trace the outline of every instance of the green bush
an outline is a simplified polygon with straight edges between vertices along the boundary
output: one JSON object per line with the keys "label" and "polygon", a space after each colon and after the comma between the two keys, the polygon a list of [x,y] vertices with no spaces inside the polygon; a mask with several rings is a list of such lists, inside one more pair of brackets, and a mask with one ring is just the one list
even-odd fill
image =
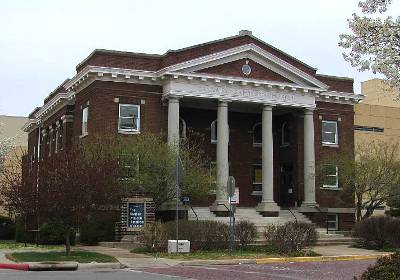
{"label": "green bush", "polygon": [[367,271],[364,272],[358,280],[398,280],[400,276],[400,253],[396,253],[387,257],[383,257],[378,259],[376,264],[368,267]]}
{"label": "green bush", "polygon": [[[54,245],[65,244],[65,227],[63,222],[59,220],[50,220],[49,222],[45,223],[40,227],[39,236],[39,243],[45,245]],[[75,245],[75,232],[70,233],[70,239],[71,245]]]}
{"label": "green bush", "polygon": [[353,233],[353,237],[359,238],[359,242],[364,246],[374,248],[383,248],[384,246],[395,247],[400,247],[400,218],[395,218],[388,216],[373,216],[359,222],[355,225]]}
{"label": "green bush", "polygon": [[265,228],[264,234],[266,239],[268,243],[276,247],[277,250],[283,253],[291,253],[300,251],[306,247],[311,246],[315,244],[317,240],[317,233],[314,225],[306,223],[298,222],[289,222],[283,225],[270,225]]}
{"label": "green bush", "polygon": [[257,235],[257,230],[255,224],[251,222],[245,221],[241,221],[236,225],[235,230],[236,239],[240,241],[241,246],[246,246],[250,244],[250,243],[254,241]]}
{"label": "green bush", "polygon": [[1,216],[0,217],[0,240],[10,240],[15,238],[16,225],[15,224],[9,217]]}
{"label": "green bush", "polygon": [[[229,242],[229,226],[223,223],[211,221],[179,221],[179,239],[186,239],[191,241],[191,250],[227,249]],[[145,226],[141,233],[140,239],[146,248],[151,251],[158,251],[156,252],[166,251],[167,247],[167,243],[169,239],[176,239],[176,226],[175,222],[161,223],[158,222]]]}
{"label": "green bush", "polygon": [[114,241],[115,235],[115,221],[111,219],[102,220],[94,219],[83,224],[80,228],[80,242],[87,245],[95,245],[102,241]]}
{"label": "green bush", "polygon": [[396,217],[400,217],[400,208],[394,208],[396,209],[391,209],[388,211],[384,213],[386,213],[390,215],[391,216]]}

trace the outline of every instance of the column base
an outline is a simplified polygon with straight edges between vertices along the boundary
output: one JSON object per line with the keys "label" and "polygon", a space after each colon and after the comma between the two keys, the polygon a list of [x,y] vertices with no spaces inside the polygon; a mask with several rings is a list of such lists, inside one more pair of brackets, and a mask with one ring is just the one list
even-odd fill
{"label": "column base", "polygon": [[257,205],[256,210],[257,211],[263,216],[266,217],[277,217],[279,216],[280,208],[274,201],[262,201]]}
{"label": "column base", "polygon": [[319,212],[317,208],[319,205],[315,202],[302,202],[301,206],[298,209],[299,212]]}
{"label": "column base", "polygon": [[229,212],[229,202],[227,201],[215,201],[210,207],[210,211],[214,213],[216,216],[221,217],[228,217],[230,213]]}

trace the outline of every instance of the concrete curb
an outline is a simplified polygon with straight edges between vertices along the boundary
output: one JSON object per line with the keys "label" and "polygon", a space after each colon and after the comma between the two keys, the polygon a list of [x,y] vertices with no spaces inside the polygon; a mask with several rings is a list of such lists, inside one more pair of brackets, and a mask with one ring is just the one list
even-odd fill
{"label": "concrete curb", "polygon": [[31,271],[73,271],[78,269],[78,263],[76,262],[55,262],[53,263],[49,262],[47,263],[28,263],[30,272]]}
{"label": "concrete curb", "polygon": [[8,263],[0,263],[0,269],[4,269],[21,270],[25,271],[29,270],[29,265],[27,264]]}
{"label": "concrete curb", "polygon": [[376,259],[381,257],[391,255],[389,254],[376,254],[372,255],[351,255],[331,256],[327,256],[305,257],[298,257],[276,258],[270,258],[256,259],[256,264],[280,263],[289,262],[316,262],[339,261],[344,261],[365,260]]}
{"label": "concrete curb", "polygon": [[123,266],[120,262],[116,262],[114,263],[79,263],[78,266],[78,270],[104,269],[119,269],[123,268]]}

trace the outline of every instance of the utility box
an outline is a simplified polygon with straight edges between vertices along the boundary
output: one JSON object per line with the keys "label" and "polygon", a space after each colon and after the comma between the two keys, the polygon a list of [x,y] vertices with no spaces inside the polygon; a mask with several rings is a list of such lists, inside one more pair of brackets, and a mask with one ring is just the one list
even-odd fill
{"label": "utility box", "polygon": [[[178,253],[190,253],[190,241],[188,240],[178,240]],[[177,253],[176,240],[168,240],[168,253]]]}

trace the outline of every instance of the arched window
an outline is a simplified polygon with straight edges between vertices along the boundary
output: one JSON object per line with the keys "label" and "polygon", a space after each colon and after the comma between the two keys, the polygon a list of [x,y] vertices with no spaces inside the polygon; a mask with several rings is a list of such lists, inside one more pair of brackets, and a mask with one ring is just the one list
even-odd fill
{"label": "arched window", "polygon": [[217,120],[214,120],[211,124],[211,143],[217,143]]}
{"label": "arched window", "polygon": [[179,120],[179,135],[180,139],[186,139],[186,133],[187,129],[185,120],[184,119],[180,117]]}
{"label": "arched window", "polygon": [[288,146],[289,144],[290,139],[289,136],[289,125],[287,121],[286,121],[282,123],[281,132],[281,145],[284,146]]}
{"label": "arched window", "polygon": [[253,126],[253,146],[261,146],[262,142],[262,126],[261,122],[257,123]]}

